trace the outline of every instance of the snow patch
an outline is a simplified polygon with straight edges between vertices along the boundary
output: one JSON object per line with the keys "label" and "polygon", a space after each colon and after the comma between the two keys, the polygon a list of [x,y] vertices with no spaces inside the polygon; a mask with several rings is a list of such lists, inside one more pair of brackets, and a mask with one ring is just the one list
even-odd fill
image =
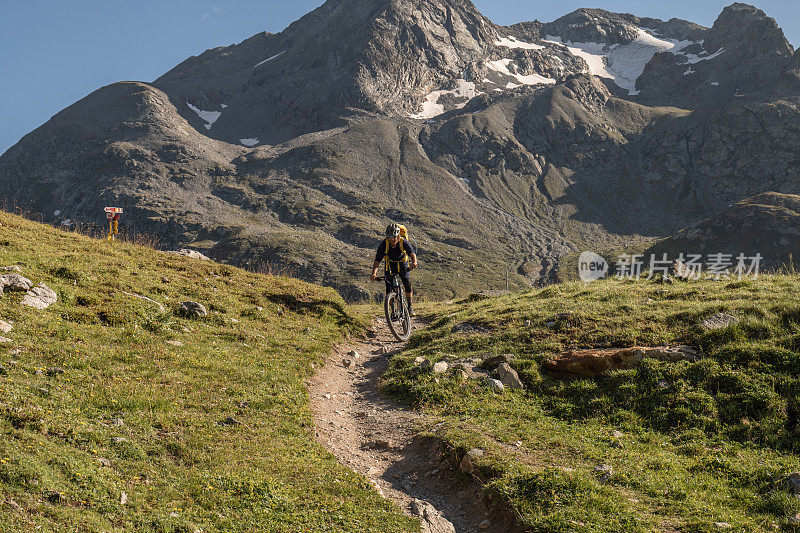
{"label": "snow patch", "polygon": [[682,55],[687,58],[687,64],[695,64],[704,61],[710,60],[715,58],[724,53],[724,48],[719,48],[721,49],[713,54],[702,55],[694,54],[682,53],[678,51],[673,53]]}
{"label": "snow patch", "polygon": [[463,108],[467,102],[481,93],[477,91],[474,83],[461,79],[457,79],[457,88],[450,90],[440,90],[434,91],[427,95],[422,105],[423,109],[420,113],[414,115],[410,115],[410,118],[417,119],[430,119],[444,113],[444,105],[438,103],[440,98],[444,95],[450,94],[458,98],[466,98],[467,100],[457,106],[457,110]]}
{"label": "snow patch", "polygon": [[544,41],[565,46],[571,54],[584,58],[589,67],[589,73],[596,76],[612,79],[617,85],[629,91],[632,96],[639,93],[635,86],[636,81],[642,74],[646,65],[657,53],[664,52],[676,53],[694,43],[690,41],[683,41],[656,37],[651,30],[637,28],[637,38],[629,44],[623,44],[607,45],[603,43],[588,42],[584,43],[562,42],[558,36],[547,36]]}
{"label": "snow patch", "polygon": [[546,47],[539,45],[518,40],[515,36],[509,36],[506,38],[502,38],[494,42],[496,45],[514,49],[541,50]]}
{"label": "snow patch", "polygon": [[[536,74],[526,75],[522,75],[510,72],[509,65],[514,61],[511,59],[502,59],[498,60],[487,62],[488,68],[495,71],[515,79],[522,85],[555,84],[556,80]],[[507,84],[507,88],[517,88],[515,87],[509,87]],[[513,83],[509,83],[511,86]]]}
{"label": "snow patch", "polygon": [[264,60],[256,64],[253,68],[255,68],[259,66],[275,59],[280,56],[286,52],[286,50],[284,50],[275,55]]}
{"label": "snow patch", "polygon": [[225,104],[221,104],[221,108],[224,109],[228,107],[229,106]]}
{"label": "snow patch", "polygon": [[57,217],[61,214],[61,210],[55,210],[53,214],[56,218]]}
{"label": "snow patch", "polygon": [[69,226],[72,224],[72,220],[71,219],[67,219],[61,222],[61,226]]}
{"label": "snow patch", "polygon": [[720,84],[719,82],[715,81],[710,83],[712,84],[710,85],[715,86],[719,86]]}
{"label": "snow patch", "polygon": [[221,115],[221,112],[215,111],[207,111],[201,110],[193,105],[187,101],[188,107],[192,110],[203,120],[207,122],[205,125],[206,129],[211,129],[212,125],[218,120]]}
{"label": "snow patch", "polygon": [[250,147],[254,146],[260,142],[258,138],[246,138],[242,139],[239,139],[240,143],[245,146]]}

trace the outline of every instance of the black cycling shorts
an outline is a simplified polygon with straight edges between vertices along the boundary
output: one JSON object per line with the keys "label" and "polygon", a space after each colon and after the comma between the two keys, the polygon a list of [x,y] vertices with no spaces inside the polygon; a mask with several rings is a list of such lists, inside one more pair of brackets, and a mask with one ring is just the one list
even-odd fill
{"label": "black cycling shorts", "polygon": [[[411,294],[413,292],[411,287],[410,280],[410,271],[408,270],[401,269],[399,275],[404,287],[407,294]],[[387,294],[392,291],[391,280],[391,275],[387,272],[385,275],[386,292]]]}

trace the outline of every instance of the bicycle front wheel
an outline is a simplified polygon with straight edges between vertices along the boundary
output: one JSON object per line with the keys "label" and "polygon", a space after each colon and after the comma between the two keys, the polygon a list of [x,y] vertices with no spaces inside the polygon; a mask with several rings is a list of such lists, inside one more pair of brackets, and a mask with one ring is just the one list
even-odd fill
{"label": "bicycle front wheel", "polygon": [[400,341],[407,341],[411,335],[410,319],[410,315],[407,307],[398,296],[395,292],[391,292],[384,298],[384,307],[387,323],[394,337]]}

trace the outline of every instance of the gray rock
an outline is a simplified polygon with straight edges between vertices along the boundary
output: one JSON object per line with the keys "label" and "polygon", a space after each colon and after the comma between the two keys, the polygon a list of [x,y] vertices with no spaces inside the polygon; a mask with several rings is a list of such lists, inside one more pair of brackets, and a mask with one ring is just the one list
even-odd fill
{"label": "gray rock", "polygon": [[678,260],[674,260],[669,270],[669,275],[674,277],[678,279],[686,280],[692,278],[693,274],[692,270],[687,267],[684,263]]}
{"label": "gray rock", "polygon": [[12,339],[8,339],[10,338],[0,336],[0,343],[9,343],[13,342]]}
{"label": "gray rock", "polygon": [[490,378],[486,378],[485,382],[487,382],[490,389],[496,392],[502,392],[506,389],[502,382],[496,379]]}
{"label": "gray rock", "polygon": [[420,356],[418,356],[414,359],[414,363],[417,367],[418,366],[424,363],[425,360],[426,359]]}
{"label": "gray rock", "polygon": [[796,472],[787,476],[787,482],[789,486],[790,490],[796,494],[800,494],[800,472]]}
{"label": "gray rock", "polygon": [[360,358],[360,353],[354,350],[352,350],[347,354],[351,357],[356,360]]}
{"label": "gray rock", "polygon": [[702,326],[707,329],[714,330],[722,329],[739,323],[740,319],[732,315],[724,313],[720,313],[703,321]]}
{"label": "gray rock", "polygon": [[441,374],[446,373],[448,370],[448,363],[444,361],[440,361],[436,363],[435,363],[432,368],[434,373]]}
{"label": "gray rock", "polygon": [[0,333],[9,333],[13,328],[12,324],[2,320],[0,320]]}
{"label": "gray rock", "polygon": [[124,437],[118,436],[117,436],[112,439],[115,444],[120,444],[128,442],[128,439]]}
{"label": "gray rock", "polygon": [[17,265],[9,265],[11,266],[7,266],[0,268],[0,272],[11,273],[21,273],[22,269]]}
{"label": "gray rock", "polygon": [[492,523],[489,519],[485,519],[478,525],[479,529],[488,529],[492,527]]}
{"label": "gray rock", "polygon": [[40,310],[46,309],[57,301],[58,298],[56,293],[43,284],[41,284],[27,292],[21,303],[24,305]]}
{"label": "gray rock", "polygon": [[18,291],[30,291],[34,286],[31,281],[20,274],[16,273],[9,273],[0,276],[0,286],[3,290]]}
{"label": "gray rock", "polygon": [[178,314],[185,317],[190,318],[200,318],[209,315],[204,305],[196,302],[190,301],[180,303],[178,310]]}
{"label": "gray rock", "polygon": [[421,533],[455,533],[455,529],[452,523],[449,521],[437,510],[430,503],[417,499],[413,499],[411,505],[412,514],[421,520]]}
{"label": "gray rock", "polygon": [[517,373],[508,363],[504,362],[497,367],[497,372],[503,385],[511,389],[524,389],[524,385]]}

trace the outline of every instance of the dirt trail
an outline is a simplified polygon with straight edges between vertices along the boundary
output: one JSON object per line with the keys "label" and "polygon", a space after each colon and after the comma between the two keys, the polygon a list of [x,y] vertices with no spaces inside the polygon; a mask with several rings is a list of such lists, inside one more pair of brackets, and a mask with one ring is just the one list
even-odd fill
{"label": "dirt trail", "polygon": [[[316,427],[315,436],[340,462],[369,479],[385,497],[395,502],[410,516],[418,516],[419,512],[412,511],[415,499],[427,502],[452,523],[456,532],[503,531],[498,527],[483,529],[477,527],[488,517],[479,486],[474,482],[466,483],[450,470],[449,463],[443,458],[441,447],[430,441],[415,438],[420,429],[430,425],[421,415],[400,406],[379,392],[379,380],[389,364],[389,358],[402,347],[391,335],[383,320],[375,320],[367,338],[353,340],[341,346],[331,354],[325,365],[308,383]],[[423,522],[423,531],[447,531],[447,525],[442,529]],[[352,360],[352,366],[346,366],[344,360]],[[359,353],[357,359],[351,352]]]}

